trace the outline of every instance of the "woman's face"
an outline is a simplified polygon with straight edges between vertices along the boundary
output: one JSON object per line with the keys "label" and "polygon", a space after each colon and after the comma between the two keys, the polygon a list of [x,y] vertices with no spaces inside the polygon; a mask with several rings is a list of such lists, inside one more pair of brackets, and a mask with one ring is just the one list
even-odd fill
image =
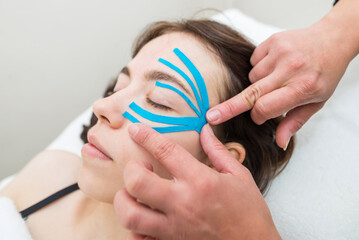
{"label": "woman's face", "polygon": [[[225,77],[223,66],[215,55],[205,46],[190,34],[176,32],[163,35],[147,43],[121,72],[116,83],[114,94],[110,96],[97,101],[93,105],[94,112],[98,119],[97,124],[88,131],[88,141],[99,149],[110,158],[107,158],[90,145],[85,145],[82,151],[83,162],[78,179],[81,190],[91,197],[100,201],[111,203],[117,191],[124,187],[123,171],[127,162],[133,159],[151,163],[155,173],[164,178],[171,178],[170,173],[147,152],[131,140],[127,129],[131,122],[122,115],[126,110],[143,123],[151,127],[170,125],[152,122],[133,112],[129,107],[130,102],[134,102],[142,108],[155,114],[177,117],[196,117],[197,115],[180,95],[166,88],[155,86],[156,81],[172,85],[186,94],[197,107],[196,100],[188,83],[176,72],[157,60],[163,58],[176,66],[186,73],[196,86],[196,82],[191,73],[173,51],[177,47],[189,58],[201,73],[205,81],[209,98],[210,107],[219,103],[221,87]],[[206,157],[201,147],[198,132],[194,131],[165,133],[165,136],[182,146],[195,157],[203,161]],[[170,79],[177,79],[178,83]],[[188,94],[182,87],[188,90]]]}

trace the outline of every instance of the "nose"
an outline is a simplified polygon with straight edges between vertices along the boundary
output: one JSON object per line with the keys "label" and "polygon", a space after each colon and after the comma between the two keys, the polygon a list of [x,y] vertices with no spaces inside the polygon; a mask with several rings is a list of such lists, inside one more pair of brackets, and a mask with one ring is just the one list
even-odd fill
{"label": "nose", "polygon": [[120,105],[120,99],[116,99],[116,93],[112,95],[98,100],[93,103],[93,111],[96,116],[97,117],[99,122],[109,125],[111,128],[115,128],[116,129],[121,127],[125,118],[122,115],[123,111],[121,111],[122,105],[121,103]]}

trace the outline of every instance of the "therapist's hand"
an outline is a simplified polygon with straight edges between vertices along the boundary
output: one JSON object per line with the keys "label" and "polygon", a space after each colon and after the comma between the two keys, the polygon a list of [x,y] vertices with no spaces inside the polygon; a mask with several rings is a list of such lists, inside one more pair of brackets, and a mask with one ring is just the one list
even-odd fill
{"label": "therapist's hand", "polygon": [[262,124],[267,120],[288,113],[278,127],[276,133],[277,145],[285,149],[292,135],[296,133],[309,118],[319,110],[333,93],[351,60],[357,55],[359,48],[358,30],[359,26],[359,1],[341,0],[327,16],[317,23],[305,29],[281,32],[274,35],[265,41],[256,48],[250,60],[253,68],[249,75],[249,79],[253,84],[236,96],[229,100],[212,108],[207,114],[208,121],[214,125],[218,124],[251,109],[251,117],[255,123]]}
{"label": "therapist's hand", "polygon": [[223,239],[227,240],[236,239],[281,239],[275,227],[269,210],[249,171],[241,165],[213,134],[209,125],[203,127],[200,137],[204,150],[217,171],[201,163],[184,149],[152,129],[141,124],[132,124],[129,129],[130,134],[134,141],[154,156],[174,176],[173,180],[163,179],[151,171],[151,166],[147,166],[141,161],[131,160],[126,167],[124,172],[125,188],[117,193],[114,202],[115,209],[118,217],[123,226],[132,232],[128,239],[156,239],[167,240],[171,239],[202,240]]}

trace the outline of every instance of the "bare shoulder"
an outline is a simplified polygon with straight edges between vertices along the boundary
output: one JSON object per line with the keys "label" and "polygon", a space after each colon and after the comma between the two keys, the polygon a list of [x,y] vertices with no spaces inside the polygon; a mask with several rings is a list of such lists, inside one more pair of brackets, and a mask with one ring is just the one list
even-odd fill
{"label": "bare shoulder", "polygon": [[0,196],[7,196],[14,200],[17,207],[20,210],[38,201],[59,190],[76,182],[78,173],[81,165],[81,159],[76,155],[69,152],[58,150],[51,150],[42,152],[35,156],[16,176],[13,181],[0,192]]}

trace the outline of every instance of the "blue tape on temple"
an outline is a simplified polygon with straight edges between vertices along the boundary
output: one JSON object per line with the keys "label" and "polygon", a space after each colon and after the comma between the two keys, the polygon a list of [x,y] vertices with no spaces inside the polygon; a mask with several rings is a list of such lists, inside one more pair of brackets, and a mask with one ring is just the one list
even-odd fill
{"label": "blue tape on temple", "polygon": [[184,72],[174,65],[166,60],[165,60],[161,58],[160,57],[159,61],[164,64],[170,68],[174,70],[179,74],[188,82],[191,87],[192,91],[193,91],[196,98],[196,100],[199,106],[201,112],[203,112],[203,107],[202,102],[197,90],[192,81]]}
{"label": "blue tape on temple", "polygon": [[[189,98],[182,92],[176,88],[170,85],[159,82],[156,82],[156,86],[166,88],[175,92],[181,96],[187,103],[197,115],[199,117],[176,117],[164,116],[152,113],[140,107],[136,103],[132,102],[129,106],[133,111],[142,117],[151,121],[161,123],[175,125],[179,126],[153,127],[157,132],[163,133],[185,131],[195,130],[199,133],[204,125],[207,123],[205,115],[209,108],[209,102],[207,90],[204,80],[197,68],[194,65],[178,48],[174,48],[174,52],[186,66],[193,76],[196,81],[198,87],[199,93],[196,88],[191,79],[180,69],[171,63],[161,58],[160,57],[159,61],[175,71],[183,77],[188,83],[191,87],[196,99],[199,109],[199,111]],[[140,122],[132,115],[126,111],[123,116],[133,122]]]}

